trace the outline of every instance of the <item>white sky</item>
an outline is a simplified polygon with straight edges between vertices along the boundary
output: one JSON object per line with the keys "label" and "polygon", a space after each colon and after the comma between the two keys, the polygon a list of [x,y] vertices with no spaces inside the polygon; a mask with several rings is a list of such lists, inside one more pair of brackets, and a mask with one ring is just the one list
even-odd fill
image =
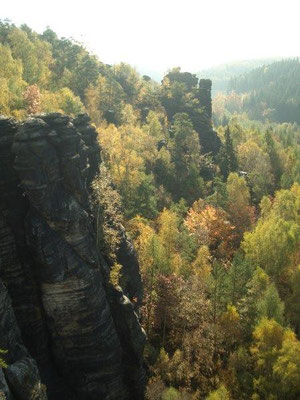
{"label": "white sky", "polygon": [[59,36],[72,37],[83,43],[106,63],[127,62],[144,72],[165,71],[172,66],[181,66],[183,70],[195,71],[221,63],[237,60],[278,56],[286,57],[299,55],[300,11],[300,0],[149,0],[87,0],[76,2],[76,0],[3,0],[0,9],[0,19],[8,18],[17,25],[25,23],[38,32],[42,32],[48,24]]}

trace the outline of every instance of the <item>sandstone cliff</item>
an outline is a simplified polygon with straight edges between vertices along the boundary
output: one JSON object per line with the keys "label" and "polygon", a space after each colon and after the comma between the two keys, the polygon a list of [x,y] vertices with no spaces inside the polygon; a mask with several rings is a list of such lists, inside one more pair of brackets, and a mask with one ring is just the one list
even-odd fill
{"label": "sandstone cliff", "polygon": [[20,125],[8,118],[0,118],[0,332],[0,348],[8,350],[7,359],[9,366],[0,371],[0,389],[6,394],[8,399],[47,399],[42,383],[46,385],[48,399],[108,399],[142,399],[145,381],[142,356],[145,337],[129,299],[135,298],[139,304],[142,291],[138,264],[135,252],[122,227],[118,225],[120,242],[116,257],[122,268],[122,289],[109,283],[110,263],[96,245],[95,234],[97,227],[91,203],[91,183],[98,171],[100,162],[100,151],[95,132],[86,115],[80,115],[74,120],[62,114],[48,114],[30,118]]}
{"label": "sandstone cliff", "polygon": [[197,118],[193,119],[195,129],[198,133],[203,153],[210,153],[213,155],[217,154],[221,146],[221,142],[217,134],[213,129],[212,122],[212,100],[211,95],[212,81],[209,79],[200,79],[197,95],[200,105],[202,109],[202,113],[197,115]]}

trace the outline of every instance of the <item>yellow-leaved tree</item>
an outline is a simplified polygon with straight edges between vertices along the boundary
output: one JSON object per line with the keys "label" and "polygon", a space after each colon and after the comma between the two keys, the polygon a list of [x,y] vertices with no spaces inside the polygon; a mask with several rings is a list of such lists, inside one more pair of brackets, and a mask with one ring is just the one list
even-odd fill
{"label": "yellow-leaved tree", "polygon": [[230,173],[227,180],[227,186],[226,184],[228,198],[227,209],[231,222],[235,226],[235,230],[237,234],[238,241],[242,240],[243,233],[247,230],[249,230],[251,226],[254,221],[254,208],[250,204],[250,192],[244,177],[239,177],[237,173]]}
{"label": "yellow-leaved tree", "polygon": [[264,200],[263,207],[263,218],[260,218],[255,228],[252,232],[246,232],[242,243],[242,247],[245,252],[246,258],[254,264],[266,270],[269,275],[275,279],[277,283],[281,281],[283,283],[287,281],[290,275],[296,267],[298,258],[297,251],[300,240],[300,219],[299,215],[300,205],[300,186],[296,184],[289,190],[282,190],[277,192],[272,205],[266,200]]}
{"label": "yellow-leaved tree", "polygon": [[10,115],[21,118],[24,116],[25,112],[23,109],[23,92],[26,87],[26,82],[22,79],[23,71],[22,62],[13,58],[10,48],[1,44],[0,45],[0,113],[6,115]]}

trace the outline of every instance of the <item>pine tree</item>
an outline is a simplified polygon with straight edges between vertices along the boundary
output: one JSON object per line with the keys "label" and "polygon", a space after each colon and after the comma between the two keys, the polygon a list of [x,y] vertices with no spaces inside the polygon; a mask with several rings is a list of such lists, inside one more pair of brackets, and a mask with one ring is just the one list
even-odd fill
{"label": "pine tree", "polygon": [[227,180],[227,178],[230,172],[237,172],[238,170],[238,162],[236,154],[234,149],[232,140],[229,127],[228,124],[225,129],[225,142],[219,154],[219,162],[220,168],[225,180]]}

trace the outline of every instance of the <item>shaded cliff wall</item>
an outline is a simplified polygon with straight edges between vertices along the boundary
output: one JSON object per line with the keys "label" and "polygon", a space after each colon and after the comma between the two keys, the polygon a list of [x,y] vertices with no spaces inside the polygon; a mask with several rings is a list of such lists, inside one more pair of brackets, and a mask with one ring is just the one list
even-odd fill
{"label": "shaded cliff wall", "polygon": [[[74,120],[57,113],[32,117],[19,126],[13,120],[0,119],[0,148],[1,156],[0,183],[1,187],[0,242],[5,244],[0,247],[0,276],[8,291],[25,346],[38,366],[42,382],[47,385],[49,399],[142,399],[145,381],[142,356],[145,337],[131,303],[120,288],[113,288],[109,282],[109,266],[96,246],[95,235],[96,223],[90,201],[91,183],[98,170],[100,161],[100,151],[95,132],[86,115],[80,115]],[[141,296],[141,282],[136,254],[124,231],[117,256],[127,283],[124,292],[131,297]]]}
{"label": "shaded cliff wall", "polygon": [[198,114],[196,118],[193,119],[195,129],[198,133],[203,154],[204,153],[211,153],[212,155],[216,155],[221,147],[221,143],[220,139],[217,134],[213,129],[212,122],[212,100],[211,95],[212,81],[209,79],[200,79],[198,88],[197,95],[200,105],[202,109],[202,113]]}
{"label": "shaded cliff wall", "polygon": [[[176,113],[187,113],[193,124],[194,129],[198,134],[201,147],[201,154],[211,153],[212,156],[216,156],[221,146],[221,141],[217,134],[213,129],[212,120],[212,100],[211,95],[212,81],[209,79],[200,79],[199,84],[196,75],[190,73],[173,70],[165,76],[170,82],[165,86],[169,89],[163,89],[162,93],[161,102],[165,109],[169,121],[172,122]],[[179,85],[177,90],[175,84]]]}

